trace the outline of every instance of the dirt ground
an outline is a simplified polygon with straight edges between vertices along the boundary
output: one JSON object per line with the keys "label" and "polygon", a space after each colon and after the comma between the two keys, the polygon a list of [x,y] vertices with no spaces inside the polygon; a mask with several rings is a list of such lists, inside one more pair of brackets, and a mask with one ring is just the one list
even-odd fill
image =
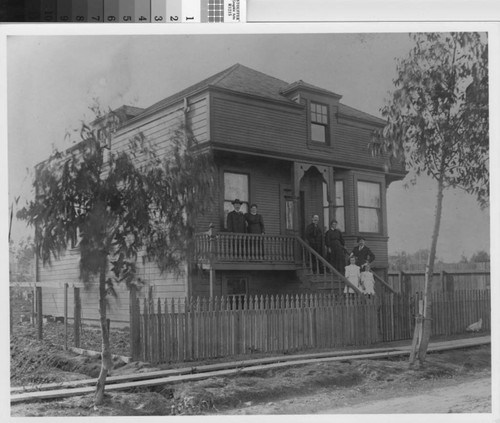
{"label": "dirt ground", "polygon": [[[92,395],[11,405],[11,416],[147,416],[170,415],[268,415],[398,413],[491,413],[491,355],[489,346],[471,348],[430,354],[423,369],[409,369],[407,357],[378,360],[349,360],[289,367],[276,370],[265,370],[228,377],[215,377],[194,382],[170,384],[151,388],[107,393],[104,404],[95,409]],[[34,328],[28,323],[15,322],[11,338],[11,386],[55,382],[96,377],[100,367],[100,359],[82,356],[65,351],[54,342],[58,338],[53,334],[60,330],[56,323],[45,325],[46,340],[37,342]],[[158,370],[145,363],[124,363],[117,359],[112,375]],[[160,367],[164,368],[194,366],[207,363],[182,363]]]}

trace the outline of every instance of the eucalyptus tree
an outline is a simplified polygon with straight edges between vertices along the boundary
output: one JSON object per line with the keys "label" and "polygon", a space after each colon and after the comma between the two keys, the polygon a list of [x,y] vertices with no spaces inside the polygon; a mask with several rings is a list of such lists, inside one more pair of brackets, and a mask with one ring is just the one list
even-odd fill
{"label": "eucalyptus tree", "polygon": [[107,374],[112,367],[108,328],[106,323],[107,303],[116,283],[131,284],[137,282],[136,273],[138,253],[143,252],[148,259],[156,262],[161,270],[181,272],[187,260],[192,258],[196,217],[210,208],[216,183],[214,164],[210,152],[201,152],[191,132],[181,125],[175,129],[167,139],[159,140],[167,151],[159,154],[158,142],[149,142],[140,131],[129,140],[128,147],[119,151],[110,151],[109,130],[104,143],[95,129],[83,124],[80,143],[64,152],[56,151],[48,159],[36,166],[33,184],[36,195],[17,215],[35,228],[36,254],[44,265],[49,265],[76,242],[80,257],[80,277],[90,288],[99,290],[99,308],[102,339],[102,365],[96,388],[95,404],[102,403]]}
{"label": "eucalyptus tree", "polygon": [[[394,82],[395,89],[381,111],[387,122],[383,129],[375,133],[371,147],[374,154],[385,154],[389,157],[404,160],[407,169],[414,173],[415,177],[425,173],[436,181],[437,191],[434,216],[434,223],[425,277],[423,327],[418,352],[414,351],[412,362],[417,358],[420,364],[424,363],[431,330],[431,303],[429,295],[432,285],[432,278],[442,215],[443,197],[446,189],[460,188],[475,196],[482,207],[487,207],[489,200],[489,179],[488,56],[487,35],[476,33],[420,33],[411,35],[414,45],[407,57],[400,59],[397,65],[397,76]],[[418,212],[425,213],[426,207]]]}

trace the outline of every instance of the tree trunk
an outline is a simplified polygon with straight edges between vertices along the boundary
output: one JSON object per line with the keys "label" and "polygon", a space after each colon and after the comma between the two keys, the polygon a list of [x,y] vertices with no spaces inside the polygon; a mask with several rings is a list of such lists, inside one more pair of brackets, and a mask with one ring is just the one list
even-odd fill
{"label": "tree trunk", "polygon": [[431,295],[433,283],[434,266],[436,255],[437,244],[439,233],[442,213],[443,197],[443,192],[444,188],[442,176],[438,181],[437,203],[436,204],[434,225],[430,250],[425,273],[423,321],[423,326],[417,358],[420,366],[424,364],[431,334],[432,319],[431,310],[432,304],[431,299]]}
{"label": "tree trunk", "polygon": [[[96,386],[96,390],[94,404],[99,405],[103,403],[106,379],[108,372],[112,370],[113,365],[111,356],[108,327],[107,323],[106,306],[106,263],[104,262],[101,267],[99,282],[99,304],[100,320],[102,340],[102,350],[101,369]],[[104,255],[104,260],[107,260],[107,256]]]}

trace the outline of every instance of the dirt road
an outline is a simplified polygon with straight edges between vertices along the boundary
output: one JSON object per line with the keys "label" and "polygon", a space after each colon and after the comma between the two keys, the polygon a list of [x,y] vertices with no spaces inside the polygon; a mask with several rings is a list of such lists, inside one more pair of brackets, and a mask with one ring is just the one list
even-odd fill
{"label": "dirt road", "polygon": [[338,391],[324,392],[315,395],[299,397],[257,405],[251,405],[237,410],[233,410],[233,414],[242,414],[246,415],[259,414],[392,414],[435,413],[491,413],[491,378],[489,374],[482,372],[476,376],[472,375],[459,381],[454,378],[429,381],[406,388],[400,386],[392,391],[368,392],[361,390],[356,396],[344,395]]}
{"label": "dirt road", "polygon": [[358,405],[347,407],[323,410],[318,414],[363,414],[367,413],[371,414],[406,413],[483,413],[491,411],[491,378],[481,378],[445,387],[435,388],[426,393],[422,393],[417,395],[405,396],[385,400],[371,401]]}

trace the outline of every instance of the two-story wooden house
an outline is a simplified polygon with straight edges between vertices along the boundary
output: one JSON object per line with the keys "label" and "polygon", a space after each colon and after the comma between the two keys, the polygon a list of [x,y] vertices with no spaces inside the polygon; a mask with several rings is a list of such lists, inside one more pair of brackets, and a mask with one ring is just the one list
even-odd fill
{"label": "two-story wooden house", "polygon": [[[111,149],[122,149],[131,137],[139,131],[158,144],[167,143],[173,126],[183,123],[192,131],[201,148],[212,149],[219,174],[219,189],[214,208],[197,221],[198,232],[197,239],[198,261],[187,266],[184,275],[161,274],[151,262],[141,268],[141,278],[154,287],[154,295],[163,298],[175,298],[189,296],[295,293],[328,289],[335,285],[321,282],[306,271],[308,250],[303,241],[304,231],[313,214],[318,214],[326,231],[330,219],[336,217],[350,251],[359,235],[364,236],[368,245],[377,257],[372,267],[383,279],[388,265],[388,239],[386,193],[389,184],[404,177],[404,167],[400,163],[388,167],[385,159],[373,157],[368,147],[373,131],[384,126],[383,120],[340,103],[341,95],[302,81],[289,83],[241,65],[237,64],[145,109],[123,107],[111,143]],[[265,235],[233,234],[226,231],[226,217],[236,197],[243,202],[242,210],[246,211],[251,203],[256,203],[265,223]],[[39,270],[39,280],[78,283],[77,251],[69,251],[64,259],[49,268]],[[58,314],[50,300],[61,310],[60,300],[47,298],[44,314]],[[128,300],[124,294],[116,307],[126,313]],[[88,292],[89,301],[98,294]]]}

